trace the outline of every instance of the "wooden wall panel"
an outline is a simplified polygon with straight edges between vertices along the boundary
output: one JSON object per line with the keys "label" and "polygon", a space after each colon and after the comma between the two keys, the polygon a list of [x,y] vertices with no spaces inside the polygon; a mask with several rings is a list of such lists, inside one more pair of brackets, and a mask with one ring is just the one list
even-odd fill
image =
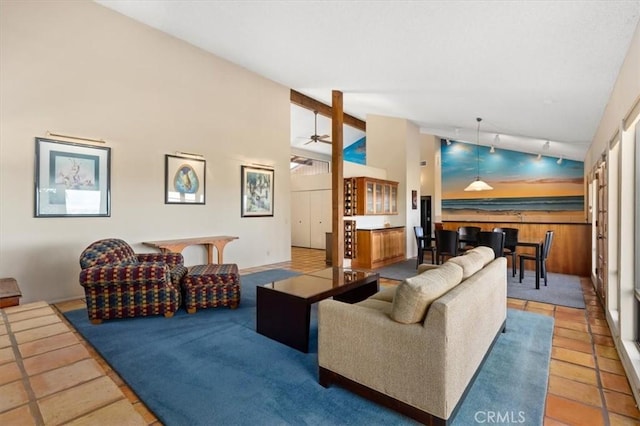
{"label": "wooden wall panel", "polygon": [[[479,226],[484,231],[490,231],[495,227],[509,227],[519,229],[519,241],[543,241],[547,230],[554,230],[554,238],[547,264],[548,271],[566,274],[585,276],[591,276],[591,224],[587,223],[532,223],[510,222],[499,222],[443,221],[443,229],[456,230],[461,226]],[[534,248],[518,247],[518,253],[534,253]],[[525,262],[525,269],[534,269],[534,262]]]}

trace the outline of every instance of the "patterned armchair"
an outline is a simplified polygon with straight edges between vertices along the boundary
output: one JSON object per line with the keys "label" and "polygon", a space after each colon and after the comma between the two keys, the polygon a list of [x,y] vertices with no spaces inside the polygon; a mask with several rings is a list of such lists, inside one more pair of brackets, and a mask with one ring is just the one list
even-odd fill
{"label": "patterned armchair", "polygon": [[80,257],[81,270],[79,280],[85,291],[88,315],[92,323],[99,324],[106,319],[156,315],[171,317],[180,306],[181,300],[180,280],[187,273],[187,269],[183,264],[183,256],[179,253],[158,254],[160,253],[135,254],[133,250],[125,241],[118,239],[103,239],[93,243],[83,251]]}

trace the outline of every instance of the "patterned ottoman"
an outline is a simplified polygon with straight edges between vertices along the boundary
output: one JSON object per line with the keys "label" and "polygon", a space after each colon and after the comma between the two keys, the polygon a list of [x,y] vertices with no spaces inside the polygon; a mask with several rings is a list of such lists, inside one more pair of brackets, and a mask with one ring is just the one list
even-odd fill
{"label": "patterned ottoman", "polygon": [[189,267],[189,270],[182,280],[182,284],[184,304],[185,308],[189,314],[195,313],[197,308],[203,308],[223,306],[227,306],[233,309],[237,308],[240,302],[240,280],[237,264],[207,264]]}

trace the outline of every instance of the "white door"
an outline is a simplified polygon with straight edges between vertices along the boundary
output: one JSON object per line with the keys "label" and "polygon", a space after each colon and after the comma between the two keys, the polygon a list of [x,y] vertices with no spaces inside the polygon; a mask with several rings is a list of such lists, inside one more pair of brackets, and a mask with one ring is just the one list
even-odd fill
{"label": "white door", "polygon": [[332,228],[331,223],[332,219],[331,210],[331,190],[319,190],[317,191],[310,191],[309,195],[310,227],[310,247],[317,249],[326,249],[326,233],[331,232]]}
{"label": "white door", "polygon": [[310,247],[310,214],[309,191],[291,192],[291,243],[293,246],[304,247]]}

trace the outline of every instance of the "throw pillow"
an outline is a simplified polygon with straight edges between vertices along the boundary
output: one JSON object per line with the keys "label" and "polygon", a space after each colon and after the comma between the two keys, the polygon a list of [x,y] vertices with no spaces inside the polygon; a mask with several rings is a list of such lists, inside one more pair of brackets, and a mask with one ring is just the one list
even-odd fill
{"label": "throw pillow", "polygon": [[448,262],[439,267],[425,272],[405,280],[398,286],[393,302],[391,317],[396,322],[407,324],[422,322],[425,317],[430,304],[461,282],[463,272],[461,266]]}

